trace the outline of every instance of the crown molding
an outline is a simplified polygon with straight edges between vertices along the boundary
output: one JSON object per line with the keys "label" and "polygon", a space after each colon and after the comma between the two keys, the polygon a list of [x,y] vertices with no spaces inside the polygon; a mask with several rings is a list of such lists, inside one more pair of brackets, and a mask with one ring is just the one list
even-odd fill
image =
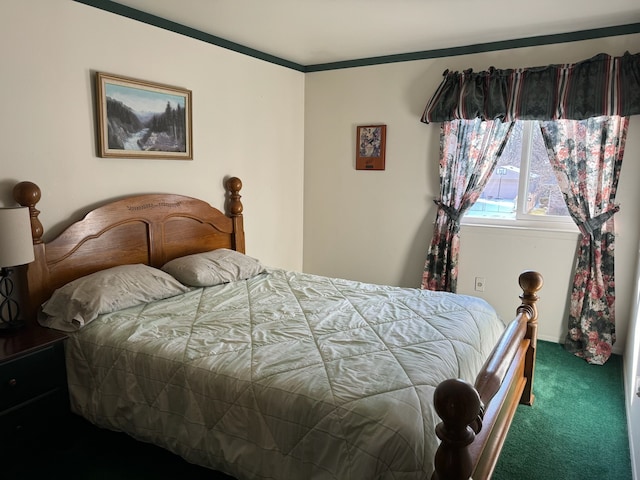
{"label": "crown molding", "polygon": [[640,23],[634,23],[616,26],[599,28],[566,33],[545,35],[455,47],[342,61],[321,64],[303,65],[250,48],[245,46],[157,16],[108,0],[73,0],[76,2],[90,6],[180,34],[245,55],[301,72],[306,73],[411,61],[455,56],[535,46],[564,43],[631,34],[640,33]]}

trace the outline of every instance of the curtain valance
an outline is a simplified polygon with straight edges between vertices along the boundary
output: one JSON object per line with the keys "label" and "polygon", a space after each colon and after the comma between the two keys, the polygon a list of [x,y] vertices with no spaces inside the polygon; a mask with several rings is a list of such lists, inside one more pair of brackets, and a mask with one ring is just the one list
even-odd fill
{"label": "curtain valance", "polygon": [[488,71],[476,72],[469,70],[461,72],[444,72],[444,79],[425,108],[421,121],[425,123],[477,118],[510,121],[518,119],[525,120],[546,120],[569,119],[579,120],[602,115],[614,115],[625,116],[640,114],[640,55],[626,52],[622,57],[612,57],[603,53],[578,63],[514,69],[498,69],[491,67]]}

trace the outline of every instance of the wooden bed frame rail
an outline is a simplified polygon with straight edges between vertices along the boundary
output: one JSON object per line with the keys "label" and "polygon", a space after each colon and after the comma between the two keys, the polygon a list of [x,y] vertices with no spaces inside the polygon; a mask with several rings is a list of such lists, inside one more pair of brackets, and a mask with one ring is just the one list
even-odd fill
{"label": "wooden bed frame rail", "polygon": [[[245,249],[241,196],[242,182],[236,176],[225,180],[226,198],[225,213],[198,199],[174,194],[150,194],[134,196],[108,203],[87,213],[83,219],[74,223],[51,241],[43,242],[43,229],[36,206],[41,196],[40,188],[32,182],[22,182],[16,185],[13,192],[16,201],[30,210],[35,261],[20,270],[22,287],[27,286],[26,320],[35,323],[37,309],[58,288],[72,280],[103,269],[123,264],[142,263],[159,268],[168,261],[181,256],[222,248],[229,248],[244,253]],[[516,317],[508,326],[477,377],[474,385],[455,379],[443,381],[434,392],[434,405],[442,420],[435,430],[441,442],[435,457],[435,471],[431,480],[481,480],[490,479],[518,403],[532,404],[534,398],[532,390],[536,350],[537,326],[537,293],[543,285],[542,275],[530,270],[520,275],[519,282],[523,292]]]}

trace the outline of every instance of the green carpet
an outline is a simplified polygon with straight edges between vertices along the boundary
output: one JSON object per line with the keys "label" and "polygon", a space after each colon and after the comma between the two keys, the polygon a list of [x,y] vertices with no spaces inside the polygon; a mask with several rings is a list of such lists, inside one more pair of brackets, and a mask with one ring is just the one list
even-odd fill
{"label": "green carpet", "polygon": [[[539,342],[534,390],[536,397],[533,407],[519,406],[496,470],[492,480],[631,480],[631,471],[624,403],[621,356],[612,356],[605,366],[593,366],[565,351],[559,344]],[[15,456],[5,461],[0,478],[8,480],[52,479],[107,480],[143,480],[148,479],[233,480],[227,476],[188,463],[161,448],[136,441],[124,434],[98,429],[77,416],[72,416],[63,430],[48,438],[38,438],[36,444],[24,452],[24,457]]]}
{"label": "green carpet", "polygon": [[561,345],[547,342],[538,342],[534,387],[535,400],[532,407],[519,405],[492,480],[628,480],[632,478],[624,398],[622,357],[614,354],[604,366],[591,365],[579,358],[565,351]]}

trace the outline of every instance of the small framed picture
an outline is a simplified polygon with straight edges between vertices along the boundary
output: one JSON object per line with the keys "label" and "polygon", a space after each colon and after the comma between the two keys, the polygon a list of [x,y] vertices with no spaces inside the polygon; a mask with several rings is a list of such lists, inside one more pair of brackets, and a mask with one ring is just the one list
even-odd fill
{"label": "small framed picture", "polygon": [[385,170],[386,129],[386,125],[366,125],[366,126],[357,126],[356,170]]}
{"label": "small framed picture", "polygon": [[192,111],[190,90],[98,72],[96,76],[97,115],[99,155],[105,157],[192,160]]}

